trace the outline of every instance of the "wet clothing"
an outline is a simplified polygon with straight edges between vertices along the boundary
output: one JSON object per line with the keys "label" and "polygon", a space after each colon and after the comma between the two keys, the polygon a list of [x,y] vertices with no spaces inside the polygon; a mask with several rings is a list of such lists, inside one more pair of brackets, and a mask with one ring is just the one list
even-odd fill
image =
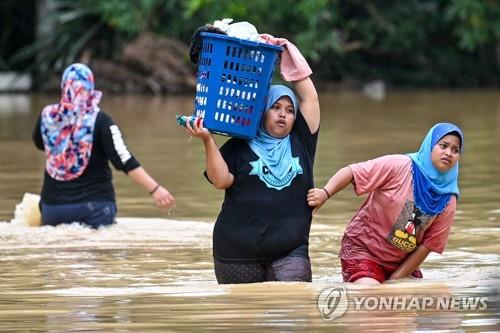
{"label": "wet clothing", "polygon": [[252,283],[271,281],[288,281],[311,282],[312,278],[310,259],[306,258],[293,256],[287,256],[276,260],[267,262],[241,263],[229,263],[221,262],[214,258],[214,266],[216,278],[219,284]]}
{"label": "wet clothing", "polygon": [[313,165],[317,141],[318,133],[312,134],[302,114],[298,112],[290,136],[291,145],[294,162],[291,167],[288,176],[276,183],[277,178],[271,177],[265,164],[250,148],[246,140],[231,138],[220,149],[222,155],[234,177],[234,181],[231,187],[225,190],[225,198],[214,228],[213,239],[213,255],[217,261],[225,263],[250,263],[269,262],[290,255],[296,257],[308,258],[308,240],[312,216],[312,208],[307,205],[306,196],[308,189],[313,187]]}
{"label": "wet clothing", "polygon": [[367,198],[347,227],[343,237],[340,255],[341,260],[368,259],[373,261],[389,272],[394,271],[417,246],[421,244],[433,252],[443,253],[454,218],[456,207],[456,196],[452,195],[443,212],[434,216],[428,216],[415,207],[413,192],[412,161],[408,155],[388,155],[368,161],[354,164],[349,166],[353,174],[353,178],[356,194],[361,195],[369,193]]}
{"label": "wet clothing", "polygon": [[[60,181],[53,179],[45,170],[43,185],[41,195],[41,203],[48,205],[61,205],[93,202],[97,201],[104,202],[115,202],[115,195],[112,183],[112,175],[108,161],[110,161],[116,169],[126,173],[140,166],[137,160],[131,155],[123,141],[119,128],[107,114],[101,111],[97,116],[93,136],[93,144],[90,159],[84,172],[77,178],[67,181]],[[39,150],[44,150],[44,145],[41,133],[41,119],[39,118],[34,128],[33,139],[36,146]],[[42,217],[42,225],[45,222]]]}
{"label": "wet clothing", "polygon": [[53,205],[41,204],[42,218],[43,224],[55,226],[64,223],[71,223],[77,221],[93,228],[97,228],[101,226],[112,225],[115,221],[116,211],[117,211],[115,202],[111,201],[88,201],[90,202],[58,205]]}
{"label": "wet clothing", "polygon": [[[341,259],[343,282],[354,282],[359,279],[365,277],[372,278],[376,280],[381,283],[389,279],[393,271],[389,271],[385,269],[380,265],[374,261],[367,259],[355,259],[345,260]],[[412,277],[421,279],[423,276],[422,272],[418,269],[411,274]]]}

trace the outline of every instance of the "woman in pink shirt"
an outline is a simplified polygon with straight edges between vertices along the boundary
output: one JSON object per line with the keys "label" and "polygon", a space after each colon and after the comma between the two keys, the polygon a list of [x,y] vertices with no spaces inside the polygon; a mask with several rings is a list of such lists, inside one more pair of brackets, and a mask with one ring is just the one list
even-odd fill
{"label": "woman in pink shirt", "polygon": [[344,281],[369,284],[377,284],[389,279],[396,279],[411,276],[422,278],[419,267],[431,251],[442,254],[447,241],[456,209],[456,201],[459,195],[458,182],[458,163],[463,147],[463,134],[458,126],[448,123],[438,123],[429,130],[418,152],[406,155],[387,155],[371,160],[346,166],[338,171],[323,188],[309,189],[307,197],[308,204],[317,210],[332,196],[352,182],[357,195],[368,194],[367,198],[361,206],[347,227],[342,240],[340,256]]}

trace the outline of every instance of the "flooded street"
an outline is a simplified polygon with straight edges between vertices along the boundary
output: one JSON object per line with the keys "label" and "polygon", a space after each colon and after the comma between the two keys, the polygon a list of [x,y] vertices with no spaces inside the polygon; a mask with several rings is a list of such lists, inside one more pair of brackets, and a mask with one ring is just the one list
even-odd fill
{"label": "flooded street", "polygon": [[[11,223],[16,207],[25,193],[39,193],[44,169],[43,152],[37,151],[31,140],[33,126],[43,105],[57,101],[57,96],[0,95],[0,274],[0,332],[80,332],[253,331],[414,332],[436,330],[444,332],[492,332],[500,329],[500,93],[496,91],[389,92],[385,101],[375,101],[353,92],[321,94],[322,120],[315,165],[315,182],[321,186],[337,170],[347,164],[387,154],[417,152],[423,137],[435,122],[451,121],[461,126],[465,137],[464,153],[460,162],[460,197],[455,220],[444,255],[431,254],[423,265],[424,281],[407,280],[375,287],[364,287],[342,283],[338,253],[344,228],[364,198],[354,196],[352,189],[346,189],[326,204],[314,218],[310,238],[310,251],[313,273],[313,283],[270,283],[218,286],[213,271],[211,240],[213,223],[222,203],[223,191],[216,190],[203,178],[204,154],[202,144],[195,139],[191,141],[175,121],[175,114],[189,114],[192,109],[192,96],[151,97],[147,96],[104,96],[101,106],[119,124],[130,151],[152,175],[175,195],[178,206],[169,214],[158,211],[151,198],[122,173],[114,171],[119,223],[109,228],[92,230],[76,225],[31,228],[18,221]],[[345,288],[348,302],[346,314],[332,320],[324,320],[317,306],[318,295],[326,288]],[[381,309],[374,302],[386,297],[427,298],[433,305],[423,309],[420,304],[407,308]],[[436,308],[437,299],[480,301],[474,304]],[[218,136],[217,141],[222,144],[226,138]]]}

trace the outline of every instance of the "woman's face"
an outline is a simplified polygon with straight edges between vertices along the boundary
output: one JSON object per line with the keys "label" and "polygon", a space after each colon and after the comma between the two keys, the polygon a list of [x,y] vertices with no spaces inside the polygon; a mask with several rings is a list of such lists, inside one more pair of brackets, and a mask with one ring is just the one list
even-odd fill
{"label": "woman's face", "polygon": [[264,124],[264,129],[266,133],[273,137],[278,138],[282,138],[286,136],[290,133],[295,120],[295,117],[293,105],[291,100],[288,96],[283,96],[274,103],[269,110],[265,113]]}
{"label": "woman's face", "polygon": [[444,172],[448,171],[453,168],[458,161],[460,157],[460,140],[456,135],[449,134],[440,139],[437,144],[433,148],[431,154],[431,160],[433,164],[440,172]]}

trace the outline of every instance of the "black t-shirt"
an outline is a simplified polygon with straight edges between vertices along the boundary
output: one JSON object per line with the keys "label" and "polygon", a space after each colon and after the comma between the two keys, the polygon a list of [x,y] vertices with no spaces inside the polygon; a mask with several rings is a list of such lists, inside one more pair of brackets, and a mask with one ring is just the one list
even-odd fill
{"label": "black t-shirt", "polygon": [[[235,178],[231,187],[225,190],[225,198],[214,228],[213,239],[213,254],[216,259],[223,262],[249,262],[273,260],[288,255],[308,257],[308,241],[312,215],[312,209],[307,205],[306,197],[308,189],[313,188],[313,168],[318,132],[311,134],[308,125],[299,111],[290,135],[291,139],[292,156],[297,157],[302,171],[298,173],[288,186],[278,190],[272,187],[268,187],[261,177],[266,175],[266,167],[255,162],[260,159],[250,148],[246,140],[231,138],[220,149],[222,155]],[[262,169],[256,171],[257,165]]]}
{"label": "black t-shirt", "polygon": [[[91,201],[115,201],[115,195],[112,183],[112,175],[108,161],[110,161],[117,170],[121,170],[126,173],[140,166],[138,162],[128,151],[126,146],[123,141],[119,128],[114,123],[110,116],[101,111],[97,116],[94,129],[93,138],[93,143],[90,160],[84,172],[79,177],[69,181],[60,181],[53,179],[45,170],[43,185],[41,195],[41,202],[52,205],[62,204],[77,203]],[[44,146],[41,131],[41,118],[39,118],[35,126],[33,134],[33,139],[36,147],[41,150],[44,150]]]}

